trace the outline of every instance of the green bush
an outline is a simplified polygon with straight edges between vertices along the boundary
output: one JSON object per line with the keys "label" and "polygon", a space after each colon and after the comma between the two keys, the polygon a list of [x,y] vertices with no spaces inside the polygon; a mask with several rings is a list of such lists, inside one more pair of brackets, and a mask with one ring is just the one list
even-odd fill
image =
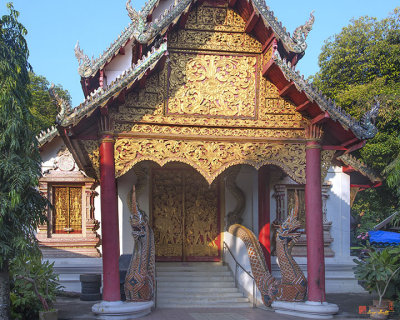
{"label": "green bush", "polygon": [[376,292],[379,297],[379,306],[380,306],[382,298],[387,298],[395,300],[398,296],[398,286],[400,279],[400,246],[381,248],[381,249],[372,247],[368,241],[366,241],[366,245],[362,249],[363,257],[353,260],[356,264],[354,271],[356,278],[361,281],[363,286],[370,292]]}
{"label": "green bush", "polygon": [[21,319],[25,320],[38,319],[38,314],[40,310],[44,310],[51,307],[56,298],[56,294],[60,287],[58,281],[58,275],[54,273],[53,264],[46,261],[42,261],[40,254],[36,253],[28,257],[19,257],[12,260],[10,264],[11,291],[10,295],[11,301],[11,312],[12,318],[17,320]]}

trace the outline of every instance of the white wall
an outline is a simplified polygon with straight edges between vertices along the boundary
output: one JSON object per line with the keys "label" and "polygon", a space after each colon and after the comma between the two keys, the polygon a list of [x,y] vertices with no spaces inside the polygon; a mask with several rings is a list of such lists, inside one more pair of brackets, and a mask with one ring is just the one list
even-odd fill
{"label": "white wall", "polygon": [[169,9],[173,4],[174,6],[174,1],[172,0],[161,0],[154,10],[153,9],[152,16],[152,21],[156,21],[154,20],[157,19],[163,14],[164,14],[165,10],[169,10]]}
{"label": "white wall", "polygon": [[133,170],[131,170],[118,179],[117,186],[118,184],[118,208],[119,224],[120,254],[132,254],[134,246],[133,238],[131,234],[131,228],[129,219],[131,214],[128,205],[127,201],[129,192],[134,184],[136,183],[136,177],[134,174]]}
{"label": "white wall", "polygon": [[113,58],[111,62],[105,66],[104,70],[104,74],[106,78],[104,82],[105,86],[110,84],[113,81],[121,74],[126,70],[130,68],[132,64],[132,46],[133,40],[130,40],[125,47],[125,55],[119,54]]}
{"label": "white wall", "polygon": [[331,167],[328,172],[326,180],[330,182],[332,186],[329,192],[329,197],[327,201],[327,219],[332,222],[331,234],[334,240],[331,247],[335,253],[335,258],[341,260],[344,258],[349,259],[350,255],[350,176],[342,172],[342,167]]}
{"label": "white wall", "polygon": [[41,150],[40,155],[42,162],[41,166],[42,170],[42,174],[47,171],[54,168],[56,159],[57,158],[57,154],[61,148],[64,144],[61,137],[55,137],[52,141],[47,144],[46,147]]}
{"label": "white wall", "polygon": [[[120,235],[119,233],[120,243],[120,254],[132,254],[134,246],[134,241],[131,232],[130,218],[131,214],[127,203],[128,195],[131,190],[132,186],[137,183],[137,179],[135,175],[133,170],[131,170],[117,180],[118,190],[118,205],[119,225]],[[137,203],[140,209],[149,217],[149,196],[148,187],[149,185],[148,180],[143,182],[145,184],[143,192],[137,194]]]}
{"label": "white wall", "polygon": [[[236,182],[239,188],[245,193],[246,201],[245,205],[245,209],[242,216],[243,220],[243,225],[252,230],[258,231],[258,181],[257,170],[252,167],[248,166],[241,166],[240,170],[236,179]],[[225,190],[225,216],[235,208],[237,204],[237,200],[226,187]]]}

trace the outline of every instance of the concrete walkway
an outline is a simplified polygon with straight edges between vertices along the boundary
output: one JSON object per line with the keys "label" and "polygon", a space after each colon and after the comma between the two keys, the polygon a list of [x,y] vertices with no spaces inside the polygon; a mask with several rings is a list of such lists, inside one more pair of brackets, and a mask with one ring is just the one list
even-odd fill
{"label": "concrete walkway", "polygon": [[[199,308],[178,309],[174,308],[170,309],[164,308],[162,309],[157,309],[147,316],[142,318],[144,320],[267,320],[300,320],[304,318],[295,317],[278,314],[271,310],[266,310],[258,308],[241,308],[235,309],[206,308],[198,309]],[[357,319],[369,318],[369,315],[359,315],[359,307],[371,305],[372,297],[367,294],[329,294],[326,299],[332,303],[339,304],[340,312],[334,319]],[[90,302],[80,301],[79,298],[62,297],[58,297],[55,307],[59,310],[59,320],[80,319],[96,319],[91,311],[91,307],[96,302]]]}

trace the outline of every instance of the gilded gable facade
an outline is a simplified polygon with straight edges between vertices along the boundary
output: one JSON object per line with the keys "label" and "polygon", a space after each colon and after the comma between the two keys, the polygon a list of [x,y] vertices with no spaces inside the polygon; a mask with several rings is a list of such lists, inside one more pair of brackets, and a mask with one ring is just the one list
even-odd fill
{"label": "gilded gable facade", "polygon": [[[144,160],[152,160],[161,165],[171,161],[177,161],[189,164],[201,173],[209,183],[230,166],[238,164],[248,164],[258,168],[266,164],[273,164],[279,166],[294,180],[301,183],[305,182],[305,149],[304,126],[307,122],[295,109],[295,105],[291,101],[281,98],[276,87],[262,75],[262,65],[271,58],[273,47],[263,53],[261,44],[253,37],[245,32],[245,21],[232,9],[224,5],[211,6],[207,3],[192,9],[184,28],[178,28],[168,35],[168,58],[159,71],[155,72],[146,79],[145,86],[137,88],[128,94],[124,104],[110,110],[110,116],[117,139],[115,144],[116,164],[116,177],[121,176],[129,170],[137,163]],[[95,145],[90,156],[94,167],[98,168],[98,149]],[[88,141],[83,143],[89,152],[93,143]]]}

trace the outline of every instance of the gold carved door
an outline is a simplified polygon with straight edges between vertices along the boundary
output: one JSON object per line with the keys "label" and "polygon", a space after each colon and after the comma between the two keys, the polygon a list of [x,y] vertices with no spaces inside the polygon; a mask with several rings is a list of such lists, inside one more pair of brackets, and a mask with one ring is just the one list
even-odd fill
{"label": "gold carved door", "polygon": [[170,169],[154,169],[152,175],[152,220],[155,239],[156,257],[157,261],[220,261],[220,220],[217,182],[209,186],[202,176],[193,169],[172,168]]}
{"label": "gold carved door", "polygon": [[54,199],[53,201],[54,205],[53,228],[53,233],[82,233],[82,187],[78,186],[55,186],[53,189]]}

